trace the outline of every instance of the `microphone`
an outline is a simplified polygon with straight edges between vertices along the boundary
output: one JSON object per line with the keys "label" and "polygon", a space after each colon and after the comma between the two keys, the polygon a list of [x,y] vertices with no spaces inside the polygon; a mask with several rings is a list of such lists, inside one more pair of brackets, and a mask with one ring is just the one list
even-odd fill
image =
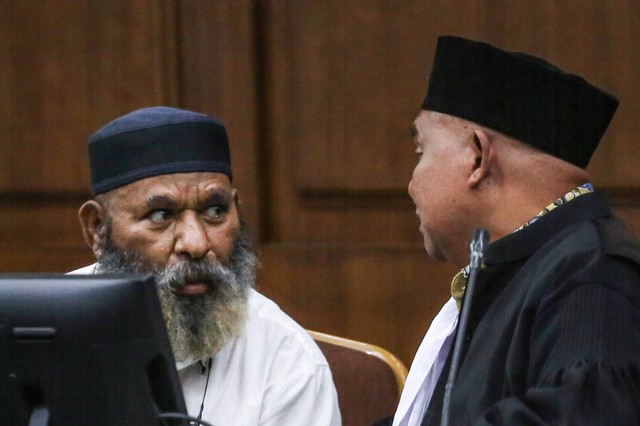
{"label": "microphone", "polygon": [[459,323],[452,357],[451,366],[445,388],[445,393],[443,399],[443,405],[441,422],[441,426],[449,426],[449,410],[451,395],[460,361],[462,346],[466,332],[472,301],[477,274],[482,265],[485,250],[489,243],[489,234],[487,230],[480,228],[475,231],[474,236],[470,244],[470,253],[469,276],[465,291],[463,304],[459,319]]}

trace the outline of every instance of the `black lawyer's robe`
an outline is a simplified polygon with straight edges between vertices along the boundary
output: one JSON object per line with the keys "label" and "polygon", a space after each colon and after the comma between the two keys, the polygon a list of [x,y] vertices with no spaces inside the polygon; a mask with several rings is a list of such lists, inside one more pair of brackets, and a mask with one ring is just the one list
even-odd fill
{"label": "black lawyer's robe", "polygon": [[[491,243],[485,256],[486,268],[479,272],[461,365],[452,395],[451,425],[536,425],[551,424],[574,425],[640,425],[640,248],[622,222],[612,216],[606,201],[597,191],[580,197],[557,208],[523,230]],[[442,410],[435,400],[429,411]]]}

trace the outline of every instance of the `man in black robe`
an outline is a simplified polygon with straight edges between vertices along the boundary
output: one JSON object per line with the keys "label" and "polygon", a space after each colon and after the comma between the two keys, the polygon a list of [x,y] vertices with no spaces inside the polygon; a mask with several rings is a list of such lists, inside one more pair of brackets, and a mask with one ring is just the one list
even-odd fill
{"label": "man in black robe", "polygon": [[[591,184],[585,168],[619,104],[615,98],[577,76],[566,73],[537,57],[504,51],[484,43],[448,36],[439,39],[426,99],[413,127],[418,162],[408,190],[416,205],[426,251],[431,256],[464,267],[469,264],[469,241],[478,227],[488,229],[491,240],[480,269],[461,350],[461,360],[451,396],[450,424],[499,425],[635,425],[640,423],[640,248],[625,225],[613,216],[606,200]],[[428,397],[404,404],[409,412],[396,413],[393,425],[411,425],[411,410],[417,410],[422,425],[440,425],[445,384],[450,369],[453,350],[445,343],[433,367],[438,374],[431,389],[421,391]],[[464,278],[461,286],[453,291],[456,297],[464,293]]]}

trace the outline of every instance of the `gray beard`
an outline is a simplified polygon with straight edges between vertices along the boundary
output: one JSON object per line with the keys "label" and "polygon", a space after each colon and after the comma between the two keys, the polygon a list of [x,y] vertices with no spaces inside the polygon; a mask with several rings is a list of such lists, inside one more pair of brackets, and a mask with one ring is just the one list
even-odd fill
{"label": "gray beard", "polygon": [[[155,273],[159,297],[175,359],[179,362],[191,356],[195,359],[202,359],[214,355],[230,340],[241,335],[246,318],[249,292],[255,285],[255,269],[257,261],[243,225],[234,240],[232,252],[228,267],[215,260],[194,260],[184,259],[173,265],[154,265],[143,253],[116,247],[111,238],[111,228],[109,220],[103,229],[97,273]],[[207,283],[210,287],[210,291],[200,296],[183,297],[175,295],[174,290],[181,288],[188,281],[199,281]]]}

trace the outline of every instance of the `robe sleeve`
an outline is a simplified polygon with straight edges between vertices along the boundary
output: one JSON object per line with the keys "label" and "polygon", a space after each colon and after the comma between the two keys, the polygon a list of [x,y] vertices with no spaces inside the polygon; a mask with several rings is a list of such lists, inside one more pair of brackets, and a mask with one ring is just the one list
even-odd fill
{"label": "robe sleeve", "polygon": [[580,361],[559,374],[559,382],[557,386],[543,385],[530,388],[522,399],[512,397],[501,400],[486,411],[476,424],[482,425],[640,425],[640,370],[636,364],[614,365],[601,361]]}
{"label": "robe sleeve", "polygon": [[568,291],[550,295],[537,312],[531,335],[528,381],[529,385],[521,397],[509,397],[498,401],[484,412],[475,425],[639,425],[640,420],[640,309],[632,300],[613,286],[602,283],[584,283],[573,287]]}

